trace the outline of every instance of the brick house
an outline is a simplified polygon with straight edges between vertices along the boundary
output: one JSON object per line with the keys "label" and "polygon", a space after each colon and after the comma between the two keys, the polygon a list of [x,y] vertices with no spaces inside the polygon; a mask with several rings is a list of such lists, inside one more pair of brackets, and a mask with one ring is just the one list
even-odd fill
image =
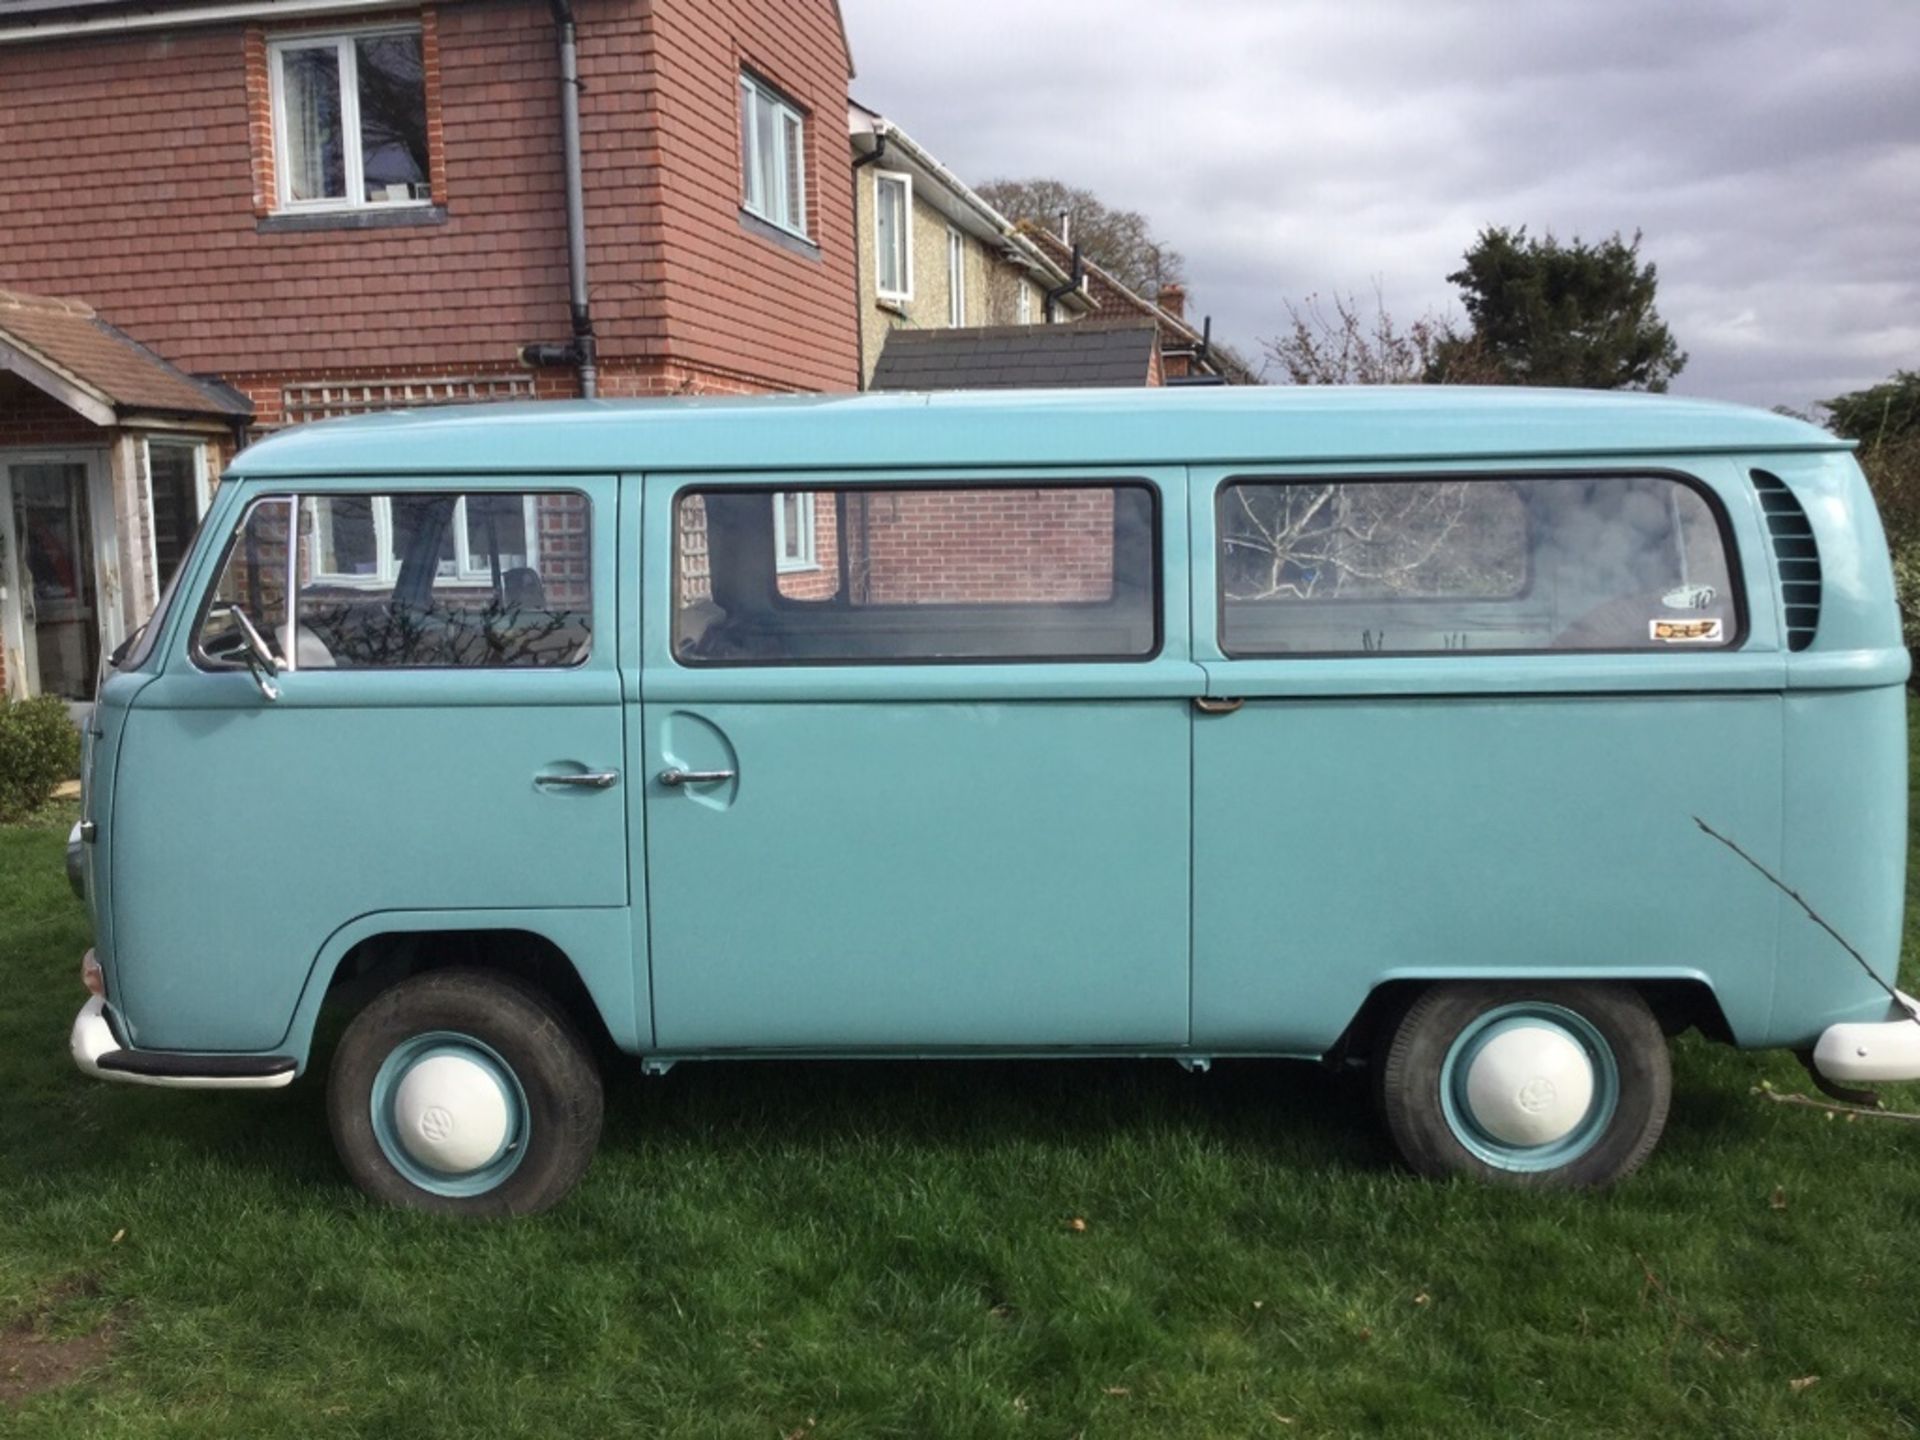
{"label": "brick house", "polygon": [[[0,284],[28,306],[69,312],[208,399],[206,413],[154,416],[105,401],[75,407],[77,376],[0,337],[0,512],[15,535],[0,560],[0,614],[16,660],[0,687],[85,690],[93,665],[22,663],[53,642],[35,629],[54,592],[31,560],[57,531],[85,561],[99,642],[110,647],[150,610],[166,577],[143,500],[154,487],[153,424],[171,421],[193,480],[191,524],[241,432],[345,413],[470,399],[855,389],[860,380],[854,199],[844,171],[849,51],[836,0],[455,0],[400,6],[363,0],[0,0]],[[578,187],[569,185],[568,109],[577,107]],[[59,489],[26,466],[73,465]],[[163,489],[183,462],[163,452]]]}

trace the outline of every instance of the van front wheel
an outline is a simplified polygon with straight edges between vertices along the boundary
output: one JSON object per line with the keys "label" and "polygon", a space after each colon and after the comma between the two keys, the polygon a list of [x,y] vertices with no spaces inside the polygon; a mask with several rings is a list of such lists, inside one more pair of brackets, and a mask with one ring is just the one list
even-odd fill
{"label": "van front wheel", "polygon": [[1433,986],[1408,1007],[1385,1052],[1379,1090],[1384,1119],[1397,1148],[1410,1168],[1432,1177],[1459,1173],[1510,1184],[1598,1188],[1622,1179],[1646,1160],[1664,1128],[1671,1092],[1669,1057],[1662,1029],[1640,995],[1628,987],[1602,984],[1457,983]]}
{"label": "van front wheel", "polygon": [[328,1083],[329,1120],[336,1148],[353,1179],[367,1194],[396,1206],[445,1214],[479,1216],[530,1214],[547,1209],[564,1197],[584,1174],[599,1139],[603,1102],[601,1081],[586,1044],[566,1017],[536,990],[504,975],[451,968],[410,978],[379,994],[347,1027],[333,1060]]}

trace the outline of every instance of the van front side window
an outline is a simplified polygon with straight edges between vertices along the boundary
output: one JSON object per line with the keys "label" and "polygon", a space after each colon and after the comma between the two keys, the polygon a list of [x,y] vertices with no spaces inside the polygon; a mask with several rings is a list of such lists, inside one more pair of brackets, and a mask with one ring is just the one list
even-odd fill
{"label": "van front side window", "polygon": [[302,498],[298,573],[299,667],[305,669],[556,667],[584,661],[592,643],[588,501],[575,493],[461,492],[310,495]]}
{"label": "van front side window", "polygon": [[1158,651],[1157,515],[1153,490],[1141,484],[1089,483],[1045,486],[840,488],[803,492],[732,488],[685,492],[676,505],[675,657],[691,665],[869,664],[1048,659],[1140,660]]}
{"label": "van front side window", "polygon": [[1222,488],[1218,513],[1220,634],[1223,651],[1234,656],[1480,651],[1635,651],[1723,647],[1736,643],[1740,611],[1720,519],[1702,493],[1675,478],[1645,476],[1445,477],[1384,480],[1235,481]]}

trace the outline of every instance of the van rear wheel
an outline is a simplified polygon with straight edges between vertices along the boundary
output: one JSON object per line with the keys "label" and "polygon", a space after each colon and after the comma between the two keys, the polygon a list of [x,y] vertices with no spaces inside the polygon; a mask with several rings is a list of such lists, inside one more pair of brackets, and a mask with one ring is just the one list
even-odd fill
{"label": "van rear wheel", "polygon": [[538,991],[509,977],[484,971],[450,968],[413,977],[382,992],[347,1026],[333,1060],[328,1083],[329,1120],[337,1152],[358,1186],[377,1199],[404,1208],[462,1216],[537,1214],[560,1201],[585,1173],[599,1139],[603,1106],[602,1084],[587,1045],[566,1016]]}
{"label": "van rear wheel", "polygon": [[1672,1090],[1669,1057],[1663,1030],[1642,998],[1629,987],[1586,983],[1459,983],[1434,986],[1412,1003],[1393,1032],[1378,1079],[1381,1109],[1390,1135],[1409,1168],[1428,1176],[1462,1174],[1506,1184],[1589,1188],[1606,1187],[1633,1172],[1653,1150],[1664,1126]]}

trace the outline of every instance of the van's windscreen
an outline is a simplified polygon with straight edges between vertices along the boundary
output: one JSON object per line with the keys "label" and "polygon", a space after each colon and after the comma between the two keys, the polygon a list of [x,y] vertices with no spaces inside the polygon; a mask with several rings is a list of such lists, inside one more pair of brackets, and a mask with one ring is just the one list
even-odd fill
{"label": "van's windscreen", "polygon": [[1736,642],[1740,611],[1723,530],[1712,504],[1693,486],[1663,475],[1271,480],[1235,481],[1219,492],[1217,557],[1222,648],[1231,655],[1660,650],[1726,646]]}

